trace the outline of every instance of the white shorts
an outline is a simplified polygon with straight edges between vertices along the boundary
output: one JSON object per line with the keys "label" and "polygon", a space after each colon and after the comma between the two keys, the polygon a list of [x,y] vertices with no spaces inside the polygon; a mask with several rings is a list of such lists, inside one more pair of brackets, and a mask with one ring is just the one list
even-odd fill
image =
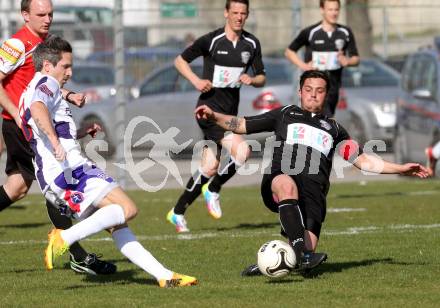
{"label": "white shorts", "polygon": [[59,198],[65,201],[73,215],[73,218],[79,219],[83,219],[89,216],[97,210],[97,206],[99,203],[110,191],[119,186],[113,179],[100,169],[93,164],[85,164],[73,170],[66,170],[55,179],[49,186],[49,190],[53,192]]}

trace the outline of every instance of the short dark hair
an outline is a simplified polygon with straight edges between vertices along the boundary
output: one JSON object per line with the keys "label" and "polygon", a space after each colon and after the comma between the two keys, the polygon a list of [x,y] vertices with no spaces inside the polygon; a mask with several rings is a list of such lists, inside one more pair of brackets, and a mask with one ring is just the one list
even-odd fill
{"label": "short dark hair", "polygon": [[241,3],[247,6],[247,11],[249,11],[249,0],[226,0],[225,8],[228,12],[230,8],[232,2]]}
{"label": "short dark hair", "polygon": [[326,83],[326,90],[327,94],[329,92],[330,84],[330,80],[329,75],[328,73],[324,71],[312,70],[308,70],[303,73],[300,78],[300,90],[302,89],[306,79],[315,78],[319,78],[323,79]]}
{"label": "short dark hair", "polygon": [[340,8],[341,5],[340,0],[320,0],[319,3],[320,8],[324,8],[325,1],[326,2],[337,2]]}
{"label": "short dark hair", "polygon": [[21,11],[24,11],[29,12],[30,10],[30,5],[32,1],[33,0],[22,0],[21,3]]}
{"label": "short dark hair", "polygon": [[40,43],[33,53],[33,61],[35,69],[38,72],[42,70],[44,60],[49,61],[52,65],[56,66],[59,61],[60,61],[62,57],[62,53],[72,53],[72,48],[69,42],[64,39],[60,37],[55,35],[50,35],[44,42]]}

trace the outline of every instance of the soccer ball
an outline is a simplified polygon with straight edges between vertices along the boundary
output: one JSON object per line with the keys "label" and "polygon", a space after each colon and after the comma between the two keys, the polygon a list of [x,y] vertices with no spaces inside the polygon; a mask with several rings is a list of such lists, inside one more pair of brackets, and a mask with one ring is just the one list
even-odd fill
{"label": "soccer ball", "polygon": [[294,252],[292,248],[288,243],[278,240],[272,240],[262,245],[257,254],[258,266],[261,272],[265,275],[272,278],[278,278],[286,276],[296,265],[296,257]]}

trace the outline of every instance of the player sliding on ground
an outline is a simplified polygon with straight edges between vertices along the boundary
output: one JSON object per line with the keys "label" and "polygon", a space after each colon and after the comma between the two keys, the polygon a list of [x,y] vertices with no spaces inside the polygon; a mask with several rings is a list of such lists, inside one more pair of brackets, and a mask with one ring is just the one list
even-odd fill
{"label": "player sliding on ground", "polygon": [[[261,193],[265,204],[272,212],[278,212],[283,234],[288,238],[298,261],[298,270],[309,271],[328,259],[326,253],[315,253],[326,212],[326,197],[330,184],[329,179],[334,152],[338,152],[344,159],[351,162],[359,169],[377,173],[399,174],[426,178],[429,170],[417,163],[397,164],[384,161],[375,156],[364,153],[355,141],[351,140],[347,131],[334,120],[322,114],[325,100],[329,87],[329,76],[322,71],[305,71],[301,77],[299,95],[301,102],[301,107],[290,105],[260,115],[242,118],[218,113],[205,106],[198,107],[195,111],[196,117],[213,120],[223,128],[238,134],[249,134],[268,131],[273,131],[279,144],[274,150],[271,170],[262,177]],[[257,265],[250,265],[241,275],[248,276],[261,274]]]}
{"label": "player sliding on ground", "polygon": [[167,269],[160,263],[137,241],[135,236],[127,226],[127,222],[135,217],[137,213],[136,205],[113,180],[82,155],[80,147],[76,139],[87,134],[95,135],[100,128],[96,124],[84,130],[78,132],[72,118],[69,106],[62,98],[60,89],[72,75],[72,49],[69,43],[60,37],[52,36],[38,46],[33,55],[36,73],[21,99],[20,108],[24,131],[35,153],[35,170],[39,185],[46,198],[55,196],[61,209],[72,213],[80,222],[66,230],[54,229],[49,233],[49,243],[45,253],[45,263],[48,270],[53,268],[55,260],[70,248],[73,243],[104,230],[110,231],[117,247],[129,260],[157,279],[160,287],[184,286],[197,284],[197,278],[175,273]]}

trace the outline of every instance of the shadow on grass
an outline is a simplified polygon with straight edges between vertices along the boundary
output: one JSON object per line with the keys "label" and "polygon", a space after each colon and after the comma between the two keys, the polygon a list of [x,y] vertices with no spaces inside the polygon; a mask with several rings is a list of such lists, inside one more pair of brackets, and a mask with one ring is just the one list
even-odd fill
{"label": "shadow on grass", "polygon": [[[74,274],[81,275],[83,276],[83,281],[86,282],[99,284],[103,283],[122,284],[132,283],[146,285],[157,285],[157,281],[147,277],[149,277],[145,272],[140,269],[127,270],[121,271],[118,269],[115,274],[103,275],[92,275],[81,273],[74,273],[70,268],[70,263],[65,263],[62,269],[69,270]],[[105,261],[113,263],[119,263],[123,262],[132,264],[130,261],[124,258],[119,259],[105,259]],[[82,287],[77,285],[68,287],[65,289],[75,289]],[[134,276],[144,276],[145,278],[142,277],[138,278]]]}
{"label": "shadow on grass", "polygon": [[51,223],[49,222],[46,222],[42,223],[28,223],[14,224],[10,224],[2,225],[2,228],[16,228],[20,229],[35,228],[48,225]]}
{"label": "shadow on grass", "polygon": [[26,206],[22,205],[17,205],[13,204],[6,209],[7,210],[25,210],[26,208]]}
{"label": "shadow on grass", "polygon": [[248,230],[263,228],[272,228],[278,226],[280,226],[279,222],[274,222],[272,223],[265,223],[251,224],[247,223],[241,224],[235,226],[229,227],[223,227],[217,228],[217,231],[226,231],[233,230],[237,229]]}
{"label": "shadow on grass", "polygon": [[[101,287],[101,284],[106,284],[110,283],[116,285],[134,284],[145,285],[158,285],[157,281],[151,278],[148,278],[147,274],[140,269],[139,270],[131,270],[119,271],[114,274],[108,275],[101,275],[97,276],[84,274],[77,274],[79,275],[83,275],[83,282],[92,283],[97,287]],[[85,285],[81,284],[82,285],[72,285],[65,288],[66,290],[83,289]],[[87,288],[94,286],[87,285]],[[145,278],[141,277],[143,274]]]}
{"label": "shadow on grass", "polygon": [[332,273],[341,272],[353,268],[370,266],[381,263],[385,264],[398,265],[410,265],[413,263],[401,262],[397,262],[390,258],[385,258],[381,259],[372,259],[357,261],[342,262],[330,263],[325,263],[316,268],[309,273],[303,274],[304,278],[315,278],[325,273]]}

